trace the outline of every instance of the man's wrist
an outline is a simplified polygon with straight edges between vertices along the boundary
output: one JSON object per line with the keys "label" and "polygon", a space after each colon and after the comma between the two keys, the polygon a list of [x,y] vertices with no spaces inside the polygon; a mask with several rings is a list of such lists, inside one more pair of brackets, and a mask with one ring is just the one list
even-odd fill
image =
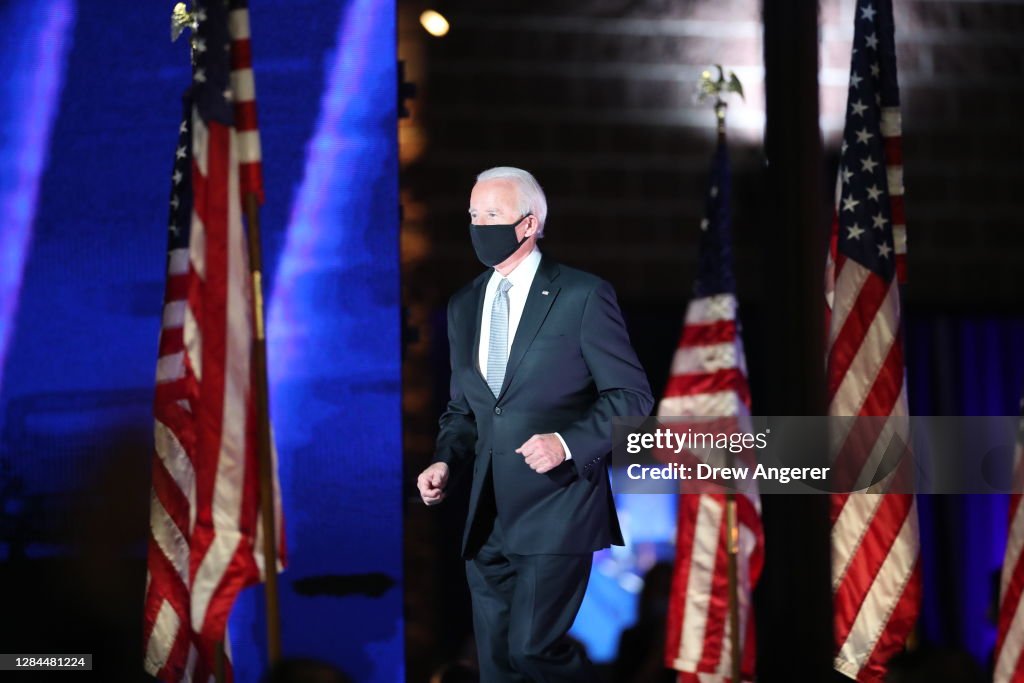
{"label": "man's wrist", "polygon": [[568,446],[563,438],[560,434],[556,432],[554,434],[558,439],[561,444],[564,453],[564,457],[563,461],[567,461],[572,459],[572,455],[570,450]]}

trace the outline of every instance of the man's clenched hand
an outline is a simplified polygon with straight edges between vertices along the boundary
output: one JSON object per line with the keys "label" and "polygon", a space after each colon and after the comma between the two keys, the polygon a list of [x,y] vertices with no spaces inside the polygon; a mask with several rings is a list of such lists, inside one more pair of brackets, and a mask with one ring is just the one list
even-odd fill
{"label": "man's clenched hand", "polygon": [[526,464],[532,468],[535,472],[543,474],[553,469],[567,459],[561,441],[554,433],[548,434],[535,434],[515,451],[524,456]]}
{"label": "man's clenched hand", "polygon": [[423,501],[428,506],[440,503],[445,497],[445,488],[447,484],[449,473],[449,468],[447,464],[442,462],[432,464],[417,477],[417,485]]}

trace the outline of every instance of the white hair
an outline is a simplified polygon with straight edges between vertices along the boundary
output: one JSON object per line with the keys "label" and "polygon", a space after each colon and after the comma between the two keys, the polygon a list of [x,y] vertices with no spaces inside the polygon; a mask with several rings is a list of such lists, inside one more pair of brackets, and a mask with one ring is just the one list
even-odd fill
{"label": "white hair", "polygon": [[527,171],[513,167],[496,167],[485,170],[475,178],[479,182],[490,180],[510,180],[517,189],[518,203],[518,210],[521,216],[532,214],[537,218],[539,226],[537,232],[537,238],[543,237],[547,210],[547,203],[545,195],[540,185],[533,175]]}

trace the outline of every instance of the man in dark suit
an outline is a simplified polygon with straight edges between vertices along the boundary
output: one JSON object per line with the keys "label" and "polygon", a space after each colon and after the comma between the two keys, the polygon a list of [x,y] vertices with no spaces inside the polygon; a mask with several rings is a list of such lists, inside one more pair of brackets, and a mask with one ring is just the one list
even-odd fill
{"label": "man in dark suit", "polygon": [[451,359],[451,399],[442,417],[434,462],[418,477],[418,488],[427,506],[441,502],[452,469],[473,466],[473,477],[463,543],[482,681],[492,683],[531,681],[597,681],[596,673],[583,652],[566,637],[584,597],[594,551],[623,542],[607,473],[613,416],[646,416],[654,404],[647,378],[630,344],[612,286],[599,278],[542,257],[535,243],[543,233],[547,208],[543,192],[531,174],[503,166],[480,174],[470,198],[471,238],[478,258],[490,268],[451,297],[448,307],[448,330]]}

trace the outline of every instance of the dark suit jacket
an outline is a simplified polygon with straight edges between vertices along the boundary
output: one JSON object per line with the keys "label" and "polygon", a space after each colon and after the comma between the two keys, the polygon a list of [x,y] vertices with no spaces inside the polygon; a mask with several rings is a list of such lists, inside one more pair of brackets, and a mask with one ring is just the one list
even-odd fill
{"label": "dark suit jacket", "polygon": [[[506,551],[517,554],[587,553],[623,542],[609,483],[608,462],[612,444],[612,416],[648,416],[653,403],[648,381],[632,347],[611,285],[592,275],[542,258],[512,344],[503,386],[496,400],[479,370],[478,353],[484,290],[492,272],[488,270],[451,297],[448,307],[448,330],[451,360],[451,398],[441,420],[435,460],[447,463],[451,471],[473,464],[473,475],[468,514],[463,540],[463,555],[470,558],[477,550],[469,542],[489,469],[493,477],[494,500],[506,541]],[[545,474],[535,473],[515,450],[534,434],[559,432],[573,457]]]}

